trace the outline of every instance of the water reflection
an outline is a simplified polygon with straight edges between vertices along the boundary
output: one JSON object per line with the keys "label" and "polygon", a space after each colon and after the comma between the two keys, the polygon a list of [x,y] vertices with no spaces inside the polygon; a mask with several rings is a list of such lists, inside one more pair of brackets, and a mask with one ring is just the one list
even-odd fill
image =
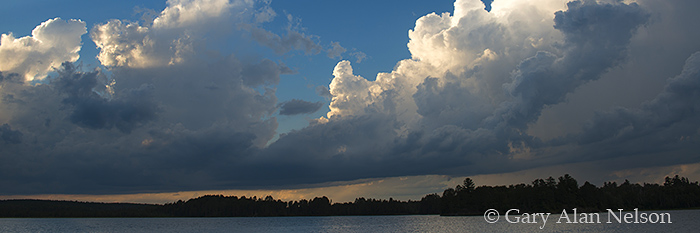
{"label": "water reflection", "polygon": [[[443,217],[434,215],[404,216],[344,216],[310,217],[208,218],[74,218],[18,219],[14,218],[0,219],[0,232],[693,232],[700,228],[700,210],[663,211],[671,213],[673,224],[621,224],[617,223],[585,224],[572,224],[556,223],[559,213],[553,213],[543,230],[538,229],[542,224],[512,224],[504,220],[491,224],[486,222],[482,216],[465,216]],[[607,214],[601,213],[601,219],[607,219]]]}

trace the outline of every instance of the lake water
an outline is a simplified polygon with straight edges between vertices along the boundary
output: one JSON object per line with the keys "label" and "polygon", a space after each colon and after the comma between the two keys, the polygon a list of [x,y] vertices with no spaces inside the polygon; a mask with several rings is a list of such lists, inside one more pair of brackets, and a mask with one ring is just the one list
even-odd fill
{"label": "lake water", "polygon": [[674,211],[652,211],[656,213],[670,213],[672,224],[658,224],[610,223],[606,223],[608,214],[600,213],[602,223],[587,224],[583,223],[576,224],[556,223],[562,213],[552,213],[543,229],[541,220],[537,224],[509,223],[501,216],[500,221],[491,224],[486,222],[483,216],[467,216],[443,217],[432,215],[410,216],[341,216],[319,217],[257,217],[249,218],[245,217],[233,218],[10,218],[0,219],[0,232],[697,232],[700,227],[700,210],[678,210]]}

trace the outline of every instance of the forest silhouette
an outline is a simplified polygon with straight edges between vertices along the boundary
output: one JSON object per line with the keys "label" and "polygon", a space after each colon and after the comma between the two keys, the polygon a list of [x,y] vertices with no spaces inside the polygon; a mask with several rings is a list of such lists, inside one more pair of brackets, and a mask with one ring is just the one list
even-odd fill
{"label": "forest silhouette", "polygon": [[581,212],[599,212],[608,209],[621,209],[630,210],[636,208],[643,210],[700,208],[700,186],[697,181],[691,183],[686,177],[666,177],[664,184],[633,184],[626,180],[620,186],[615,182],[605,182],[601,188],[587,182],[580,186],[574,178],[567,174],[558,178],[537,179],[528,184],[522,184],[503,186],[477,186],[471,178],[467,178],[454,188],[448,188],[440,195],[436,193],[426,195],[420,200],[401,201],[390,198],[386,200],[359,197],[352,202],[334,203],[325,196],[308,200],[288,201],[278,200],[270,196],[262,198],[215,195],[207,195],[185,201],[163,204],[103,203],[68,201],[34,200],[0,200],[0,217],[251,217],[274,216],[330,216],[353,215],[404,215],[427,214],[454,215],[482,215],[487,209],[506,210],[516,208],[524,212],[559,212],[565,209],[577,208]]}

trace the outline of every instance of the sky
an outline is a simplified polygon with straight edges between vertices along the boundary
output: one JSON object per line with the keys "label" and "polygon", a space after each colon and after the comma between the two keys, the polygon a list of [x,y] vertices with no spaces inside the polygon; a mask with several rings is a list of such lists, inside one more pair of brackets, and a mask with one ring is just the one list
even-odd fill
{"label": "sky", "polygon": [[612,0],[378,1],[171,0],[145,1],[47,1],[29,0],[4,2],[0,14],[0,199],[33,198],[116,202],[164,203],[210,194],[259,196],[268,195],[289,200],[326,195],[336,202],[351,201],[356,197],[414,199],[452,187],[468,176],[479,185],[525,184],[535,179],[568,174],[579,180],[601,185],[604,181],[663,182],[663,177],[676,174],[700,180],[700,39],[699,1]]}

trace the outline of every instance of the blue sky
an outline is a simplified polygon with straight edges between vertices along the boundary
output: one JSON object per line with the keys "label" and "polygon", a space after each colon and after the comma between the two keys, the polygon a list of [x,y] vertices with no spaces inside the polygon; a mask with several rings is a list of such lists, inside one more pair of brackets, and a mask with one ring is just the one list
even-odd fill
{"label": "blue sky", "polygon": [[[281,31],[287,24],[285,12],[301,20],[302,25],[308,33],[318,36],[321,43],[340,42],[342,46],[367,54],[365,61],[373,62],[358,63],[356,69],[359,75],[373,80],[377,72],[390,72],[397,60],[411,58],[405,44],[408,40],[407,33],[414,25],[417,18],[431,12],[450,12],[453,7],[453,2],[445,1],[428,3],[424,1],[378,1],[336,2],[303,0],[305,1],[275,1],[270,5],[279,12],[274,22],[268,24],[271,30]],[[162,10],[166,5],[166,1],[83,1],[75,0],[58,2],[54,1],[31,0],[27,1],[9,1],[2,13],[0,27],[3,33],[13,32],[17,37],[31,34],[31,30],[40,23],[48,19],[58,17],[66,19],[80,19],[86,22],[88,28],[112,19],[140,20],[140,9]],[[321,66],[308,69],[309,74],[304,76],[322,82],[330,81],[330,74],[337,59],[324,60],[323,56],[316,58],[304,57],[300,64],[312,59],[332,67],[321,73]],[[94,58],[97,52],[88,34],[82,35],[84,46],[81,52],[81,61],[89,64],[98,63]],[[322,75],[325,78],[314,78]],[[292,60],[301,59],[296,56]]]}
{"label": "blue sky", "polygon": [[[344,58],[352,60],[357,74],[371,80],[380,72],[390,72],[399,60],[411,57],[405,45],[408,40],[407,34],[409,29],[413,28],[416,19],[423,15],[434,12],[450,12],[454,6],[452,1],[433,2],[417,1],[378,1],[336,2],[304,0],[304,1],[274,1],[271,5],[278,14],[273,21],[265,24],[269,30],[282,33],[289,23],[285,15],[290,14],[296,19],[307,34],[314,35],[319,43],[325,45],[336,42],[348,50],[348,53],[360,52],[367,56],[359,61],[349,54],[345,54]],[[139,21],[145,10],[159,11],[166,7],[166,1],[84,1],[76,0],[59,2],[53,1],[31,0],[29,1],[11,1],[2,13],[0,27],[3,33],[12,32],[17,37],[30,35],[33,28],[47,19],[58,17],[65,19],[80,19],[86,22],[88,29],[112,19]],[[267,48],[255,46],[255,52],[274,57],[293,67],[298,72],[283,76],[276,92],[280,101],[299,99],[328,102],[329,100],[318,96],[315,91],[315,86],[323,85],[327,86],[332,78],[332,68],[341,58],[328,58],[324,52],[316,55],[292,54],[278,56]],[[325,115],[326,107],[312,115],[281,117],[279,132],[283,133],[306,126],[309,117],[319,117]],[[99,62],[95,58],[98,52],[88,33],[82,36],[83,45],[79,62],[88,67],[100,66]],[[251,50],[250,45],[246,45],[242,48],[224,43],[215,46],[224,51]]]}
{"label": "blue sky", "polygon": [[625,179],[635,182],[659,182],[664,175],[700,177],[698,107],[700,52],[698,25],[697,1],[635,1],[496,0],[488,13],[480,0],[432,1],[269,1],[263,0],[55,1],[27,1],[4,2],[0,12],[0,156],[0,186],[4,197],[75,195],[61,197],[163,202],[180,196],[194,196],[211,192],[273,194],[289,199],[334,194],[337,200],[351,200],[356,196],[414,198],[448,188],[465,176],[478,177],[477,184],[507,184],[566,173],[594,182]]}

